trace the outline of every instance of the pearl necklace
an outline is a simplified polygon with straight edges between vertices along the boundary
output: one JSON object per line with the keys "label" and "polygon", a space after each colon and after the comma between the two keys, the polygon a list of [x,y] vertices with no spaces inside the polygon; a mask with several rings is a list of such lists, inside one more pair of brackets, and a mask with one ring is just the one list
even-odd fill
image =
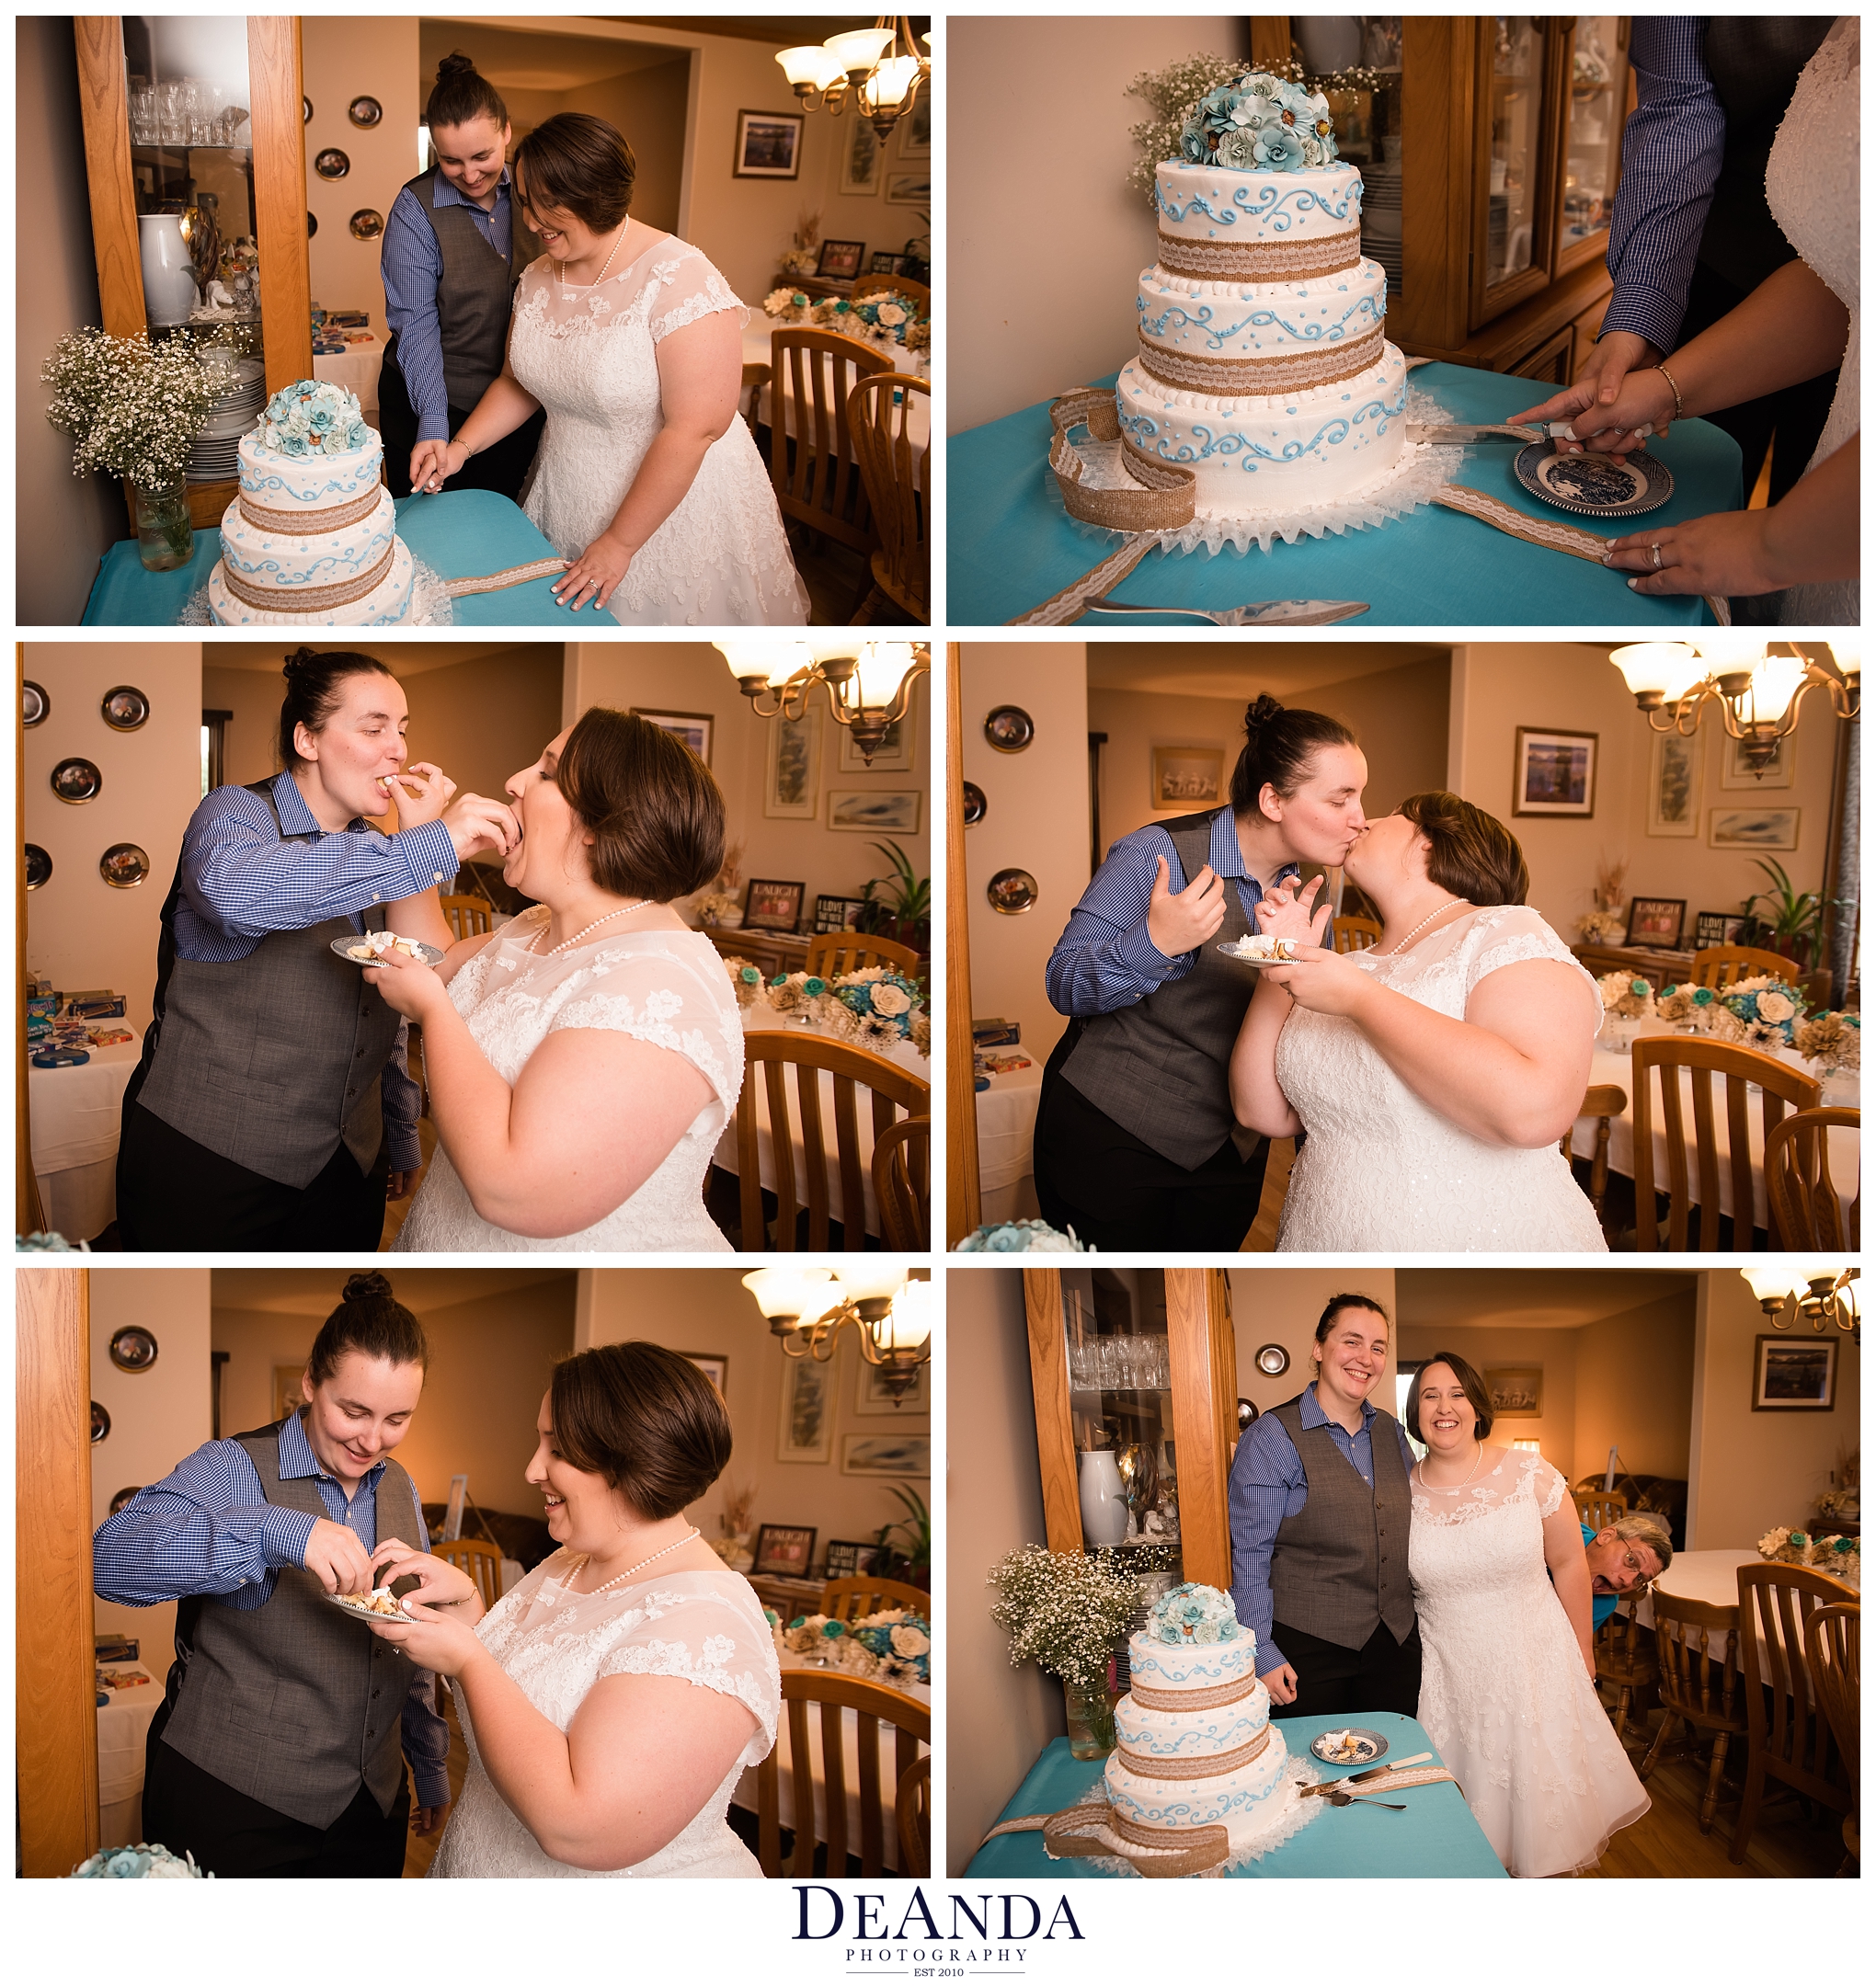
{"label": "pearl necklace", "polygon": [[652,899],[639,899],[593,921],[571,938],[553,947],[544,954],[540,953],[539,940],[544,933],[546,926],[536,931],[528,947],[529,952],[535,955],[555,956],[578,943],[594,930],[602,924],[647,906]]}
{"label": "pearl necklace", "polygon": [[1400,955],[1424,930],[1454,906],[1467,900],[1458,896],[1450,898],[1409,931],[1406,936],[1383,955]]}
{"label": "pearl necklace", "polygon": [[[621,228],[604,265],[591,285],[584,285],[579,287],[596,288],[603,281],[626,232],[629,231],[629,220]],[[556,263],[557,280],[563,292],[566,287],[565,281],[565,261]]]}
{"label": "pearl necklace", "polygon": [[1452,1490],[1465,1487],[1472,1478],[1482,1461],[1485,1444],[1481,1440],[1475,1442],[1478,1451],[1474,1463],[1465,1478],[1455,1485],[1432,1485],[1424,1476],[1424,1458],[1416,1467],[1416,1472],[1423,1489],[1440,1491]]}
{"label": "pearl necklace", "polygon": [[612,1579],[585,1593],[573,1593],[572,1581],[579,1576],[590,1563],[591,1554],[582,1554],[579,1564],[562,1581],[562,1591],[570,1597],[591,1597],[603,1592],[619,1584],[655,1561],[667,1556],[702,1535],[694,1526],[673,1543],[638,1562]]}

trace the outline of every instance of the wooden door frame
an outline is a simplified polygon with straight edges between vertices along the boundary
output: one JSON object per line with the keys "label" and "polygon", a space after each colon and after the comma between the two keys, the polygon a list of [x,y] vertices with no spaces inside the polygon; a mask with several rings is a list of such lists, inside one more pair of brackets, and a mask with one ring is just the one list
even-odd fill
{"label": "wooden door frame", "polygon": [[[24,1235],[43,1231],[47,1224],[31,1158],[28,1048],[23,1024],[15,1037],[16,1110],[16,1234]],[[24,880],[25,815],[24,797],[24,727],[21,701],[24,679],[24,643],[16,643],[17,678],[14,708],[16,742],[16,850],[19,850],[16,906],[16,987],[24,989],[27,970],[29,896]]]}
{"label": "wooden door frame", "polygon": [[947,1170],[945,1216],[946,1247],[954,1247],[981,1223],[979,1159],[975,1109],[975,1062],[967,920],[961,729],[961,646],[947,644],[947,710],[945,983],[947,1006],[945,1077]]}
{"label": "wooden door frame", "polygon": [[1169,1338],[1172,1341],[1172,1367],[1174,1422],[1178,1442],[1179,1505],[1182,1558],[1185,1581],[1230,1592],[1231,1578],[1228,1483],[1236,1433],[1236,1359],[1228,1272],[1218,1268],[1168,1268],[1164,1270]]}

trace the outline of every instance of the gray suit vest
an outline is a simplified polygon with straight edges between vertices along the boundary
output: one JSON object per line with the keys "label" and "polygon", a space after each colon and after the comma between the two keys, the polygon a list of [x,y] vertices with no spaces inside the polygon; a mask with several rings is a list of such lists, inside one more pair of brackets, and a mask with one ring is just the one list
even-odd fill
{"label": "gray suit vest", "polygon": [[538,237],[525,226],[510,184],[511,252],[506,260],[488,242],[461,203],[436,204],[437,192],[449,183],[434,169],[407,182],[437,239],[442,260],[442,274],[437,294],[439,329],[449,406],[472,411],[503,368],[514,292],[522,269],[543,251]]}
{"label": "gray suit vest", "polygon": [[[388,1816],[403,1779],[401,1711],[417,1671],[407,1657],[360,1623],[346,1619],[326,1601],[317,1579],[300,1568],[284,1568],[266,1605],[241,1612],[208,1595],[184,1600],[178,1606],[177,1642],[180,1681],[172,1673],[169,1693],[175,1703],[161,1741],[234,1790],[314,1827],[327,1828],[349,1808],[362,1783]],[[280,1479],[279,1424],[234,1437],[255,1463],[268,1503],[328,1518],[313,1478]],[[388,1459],[375,1490],[376,1538],[408,1537],[415,1523],[412,1479],[394,1459]]]}
{"label": "gray suit vest", "polygon": [[[309,1186],[343,1142],[364,1173],[374,1164],[383,1138],[379,1078],[395,1045],[401,1019],[364,980],[360,966],[331,953],[330,941],[353,935],[349,918],[337,916],[302,930],[271,932],[242,960],[221,964],[188,960],[176,954],[173,920],[181,888],[181,862],[163,908],[153,1050],[146,1045],[147,1073],[137,1101],[173,1128],[247,1170],[295,1189]],[[383,927],[383,906],[373,905],[361,913],[368,930]],[[265,794],[277,829],[280,815],[268,781],[248,789]]]}
{"label": "gray suit vest", "polygon": [[1378,1410],[1370,1431],[1375,1478],[1372,1490],[1342,1453],[1326,1428],[1302,1426],[1299,1397],[1271,1410],[1296,1445],[1309,1486],[1304,1509],[1280,1524],[1275,1539],[1271,1574],[1275,1619],[1336,1646],[1359,1649],[1384,1622],[1398,1644],[1406,1641],[1415,1621],[1408,1562],[1411,1493],[1392,1417]]}
{"label": "gray suit vest", "polygon": [[[1230,1136],[1247,1159],[1257,1149],[1258,1136],[1235,1126],[1229,1094],[1229,1060],[1254,987],[1254,972],[1221,956],[1216,947],[1250,932],[1235,880],[1226,879],[1224,921],[1212,940],[1197,951],[1193,969],[1127,1007],[1081,1021],[1078,1039],[1062,1067],[1062,1076],[1090,1102],[1161,1156],[1191,1171],[1199,1167]],[[1214,813],[1187,816],[1162,824],[1172,840],[1188,884],[1208,862]]]}

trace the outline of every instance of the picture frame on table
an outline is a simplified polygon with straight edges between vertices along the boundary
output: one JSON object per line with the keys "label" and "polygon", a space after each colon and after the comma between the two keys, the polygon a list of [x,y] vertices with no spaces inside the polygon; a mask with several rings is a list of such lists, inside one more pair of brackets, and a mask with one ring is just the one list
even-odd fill
{"label": "picture frame on table", "polygon": [[1673,732],[1653,736],[1646,834],[1655,838],[1697,838],[1699,831],[1702,783],[1703,732],[1687,738]]}
{"label": "picture frame on table", "polygon": [[851,280],[861,273],[865,253],[864,242],[824,239],[820,245],[820,252],[816,272],[818,278],[832,280]]}
{"label": "picture frame on table", "polygon": [[807,1579],[813,1564],[817,1527],[764,1524],[758,1530],[751,1576],[770,1576]]}
{"label": "picture frame on table", "polygon": [[879,139],[865,118],[853,116],[843,142],[839,191],[845,197],[875,197],[880,192],[883,177],[883,154]]}
{"label": "picture frame on table", "polygon": [[870,1572],[878,1558],[881,1547],[874,1542],[830,1540],[827,1546],[824,1576],[829,1581],[862,1577]]}
{"label": "picture frame on table", "polygon": [[1795,806],[1768,807],[1725,806],[1710,809],[1707,842],[1710,848],[1736,850],[1747,853],[1794,851],[1798,848],[1801,809]]}
{"label": "picture frame on table", "polygon": [[805,114],[740,110],[738,119],[733,177],[763,179],[799,179],[800,157],[806,121]]}
{"label": "picture frame on table", "polygon": [[751,878],[747,887],[743,928],[795,933],[799,925],[805,891],[805,882]]}
{"label": "picture frame on table", "polygon": [[818,711],[811,711],[797,720],[780,718],[767,723],[767,751],[763,794],[763,814],[766,818],[815,820],[819,816],[821,737]]}
{"label": "picture frame on table", "polygon": [[1494,1419],[1542,1419],[1543,1366],[1539,1365],[1488,1369],[1483,1375]]}
{"label": "picture frame on table", "polygon": [[1830,1411],[1835,1409],[1840,1339],[1836,1336],[1797,1339],[1780,1332],[1756,1336],[1751,1411]]}
{"label": "picture frame on table", "polygon": [[1156,746],[1151,750],[1151,805],[1156,811],[1186,811],[1221,805],[1224,789],[1224,753],[1221,748]]}
{"label": "picture frame on table", "polygon": [[889,1478],[926,1481],[931,1474],[931,1439],[928,1432],[899,1433],[851,1433],[843,1436],[841,1472],[847,1476]]}
{"label": "picture frame on table", "polygon": [[865,900],[843,896],[821,895],[817,897],[813,927],[814,935],[857,933],[860,930],[858,919],[866,907]]}
{"label": "picture frame on table", "polygon": [[1754,771],[1749,755],[1750,740],[1723,737],[1722,745],[1722,755],[1720,784],[1722,791],[1753,792],[1789,790],[1793,784],[1796,742],[1793,734],[1774,740],[1771,757],[1760,772]]}
{"label": "picture frame on table", "polygon": [[841,726],[839,770],[844,775],[909,771],[912,768],[915,718],[911,712],[888,725],[886,738],[874,752],[870,762],[863,756],[849,726]]}
{"label": "picture frame on table", "polygon": [[902,254],[875,250],[870,257],[867,274],[902,275],[908,257]]}
{"label": "picture frame on table", "polygon": [[683,1356],[708,1379],[726,1402],[726,1384],[727,1360],[726,1355],[686,1353]]}
{"label": "picture frame on table", "polygon": [[1513,816],[1589,818],[1594,816],[1599,733],[1521,726],[1516,727]]}
{"label": "picture frame on table", "polygon": [[831,1458],[831,1424],[833,1416],[832,1365],[808,1357],[784,1360],[776,1460],[784,1463],[825,1464]]}
{"label": "picture frame on table", "polygon": [[829,791],[827,826],[829,831],[872,835],[891,834],[916,835],[920,828],[923,794],[918,790],[834,789]]}
{"label": "picture frame on table", "polygon": [[853,1409],[855,1416],[871,1417],[929,1413],[929,1398],[926,1381],[929,1364],[916,1366],[900,1400],[896,1402],[886,1383],[885,1369],[863,1359],[858,1362]]}
{"label": "picture frame on table", "polygon": [[886,204],[909,206],[929,211],[932,203],[932,174],[928,165],[917,168],[896,171],[888,170],[885,178],[884,200]]}
{"label": "picture frame on table", "polygon": [[632,706],[629,713],[678,737],[709,768],[712,762],[715,718],[711,713],[684,713]]}
{"label": "picture frame on table", "polygon": [[1736,945],[1742,942],[1741,934],[1745,921],[1742,914],[1702,912],[1696,916],[1696,949]]}
{"label": "picture frame on table", "polygon": [[1643,946],[1666,951],[1679,950],[1680,937],[1686,918],[1686,899],[1653,899],[1638,896],[1631,900],[1625,944],[1630,947]]}

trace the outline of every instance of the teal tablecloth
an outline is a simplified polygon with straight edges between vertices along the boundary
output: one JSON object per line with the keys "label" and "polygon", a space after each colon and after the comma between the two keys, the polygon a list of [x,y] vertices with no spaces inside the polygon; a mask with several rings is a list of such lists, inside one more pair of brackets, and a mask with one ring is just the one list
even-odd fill
{"label": "teal tablecloth", "polygon": [[[1558,625],[1619,629],[1711,624],[1699,598],[1638,596],[1617,572],[1513,538],[1461,513],[1428,506],[1382,527],[1274,545],[1271,552],[1149,555],[1113,592],[1117,599],[1218,609],[1270,599],[1366,599],[1371,611],[1342,626],[1363,630],[1382,625]],[[1001,625],[1031,610],[1090,569],[1122,542],[1116,534],[1087,532],[1066,516],[1047,464],[1051,431],[1047,402],[953,437],[947,453],[949,536],[947,615],[953,624]],[[1722,429],[1691,419],[1650,446],[1676,478],[1670,503],[1609,536],[1653,522],[1669,523],[1744,506],[1740,450]],[[1415,368],[1409,379],[1460,422],[1501,422],[1546,396],[1542,382],[1438,363]],[[1526,493],[1511,471],[1517,446],[1493,443],[1470,450],[1455,482],[1493,495],[1531,516],[1599,528],[1596,520],[1573,518]],[[1116,629],[1197,624],[1170,617],[1086,615],[1078,625]]]}
{"label": "teal tablecloth", "polygon": [[[1452,1781],[1416,1786],[1393,1796],[1407,1810],[1328,1807],[1276,1850],[1230,1873],[1241,1878],[1504,1878],[1506,1873]],[[1064,1738],[1048,1744],[999,1820],[1061,1811],[1087,1795],[1103,1775],[1104,1761],[1075,1761]],[[1081,1858],[1049,1859],[1039,1830],[995,1838],[981,1846],[966,1873],[971,1878],[1098,1878],[1110,1873]],[[1287,1718],[1277,1723],[1292,1753],[1299,1756],[1321,1732],[1354,1722],[1380,1732],[1390,1740],[1389,1758],[1404,1758],[1436,1750],[1417,1720],[1395,1714],[1368,1713],[1355,1718]],[[1362,1767],[1337,1768],[1311,1761],[1324,1776],[1347,1776]]]}
{"label": "teal tablecloth", "polygon": [[[480,576],[555,555],[554,549],[516,504],[492,492],[464,489],[397,501],[398,531],[414,557],[446,578]],[[222,552],[219,531],[197,531],[193,557],[188,565],[165,573],[150,573],[142,566],[134,539],[115,543],[102,561],[82,621],[85,625],[172,626],[193,594],[206,586]],[[552,575],[501,590],[459,597],[452,602],[454,624],[519,626],[618,625],[609,614],[595,615],[589,608],[576,615],[551,597]],[[308,616],[310,627],[326,625]]]}

